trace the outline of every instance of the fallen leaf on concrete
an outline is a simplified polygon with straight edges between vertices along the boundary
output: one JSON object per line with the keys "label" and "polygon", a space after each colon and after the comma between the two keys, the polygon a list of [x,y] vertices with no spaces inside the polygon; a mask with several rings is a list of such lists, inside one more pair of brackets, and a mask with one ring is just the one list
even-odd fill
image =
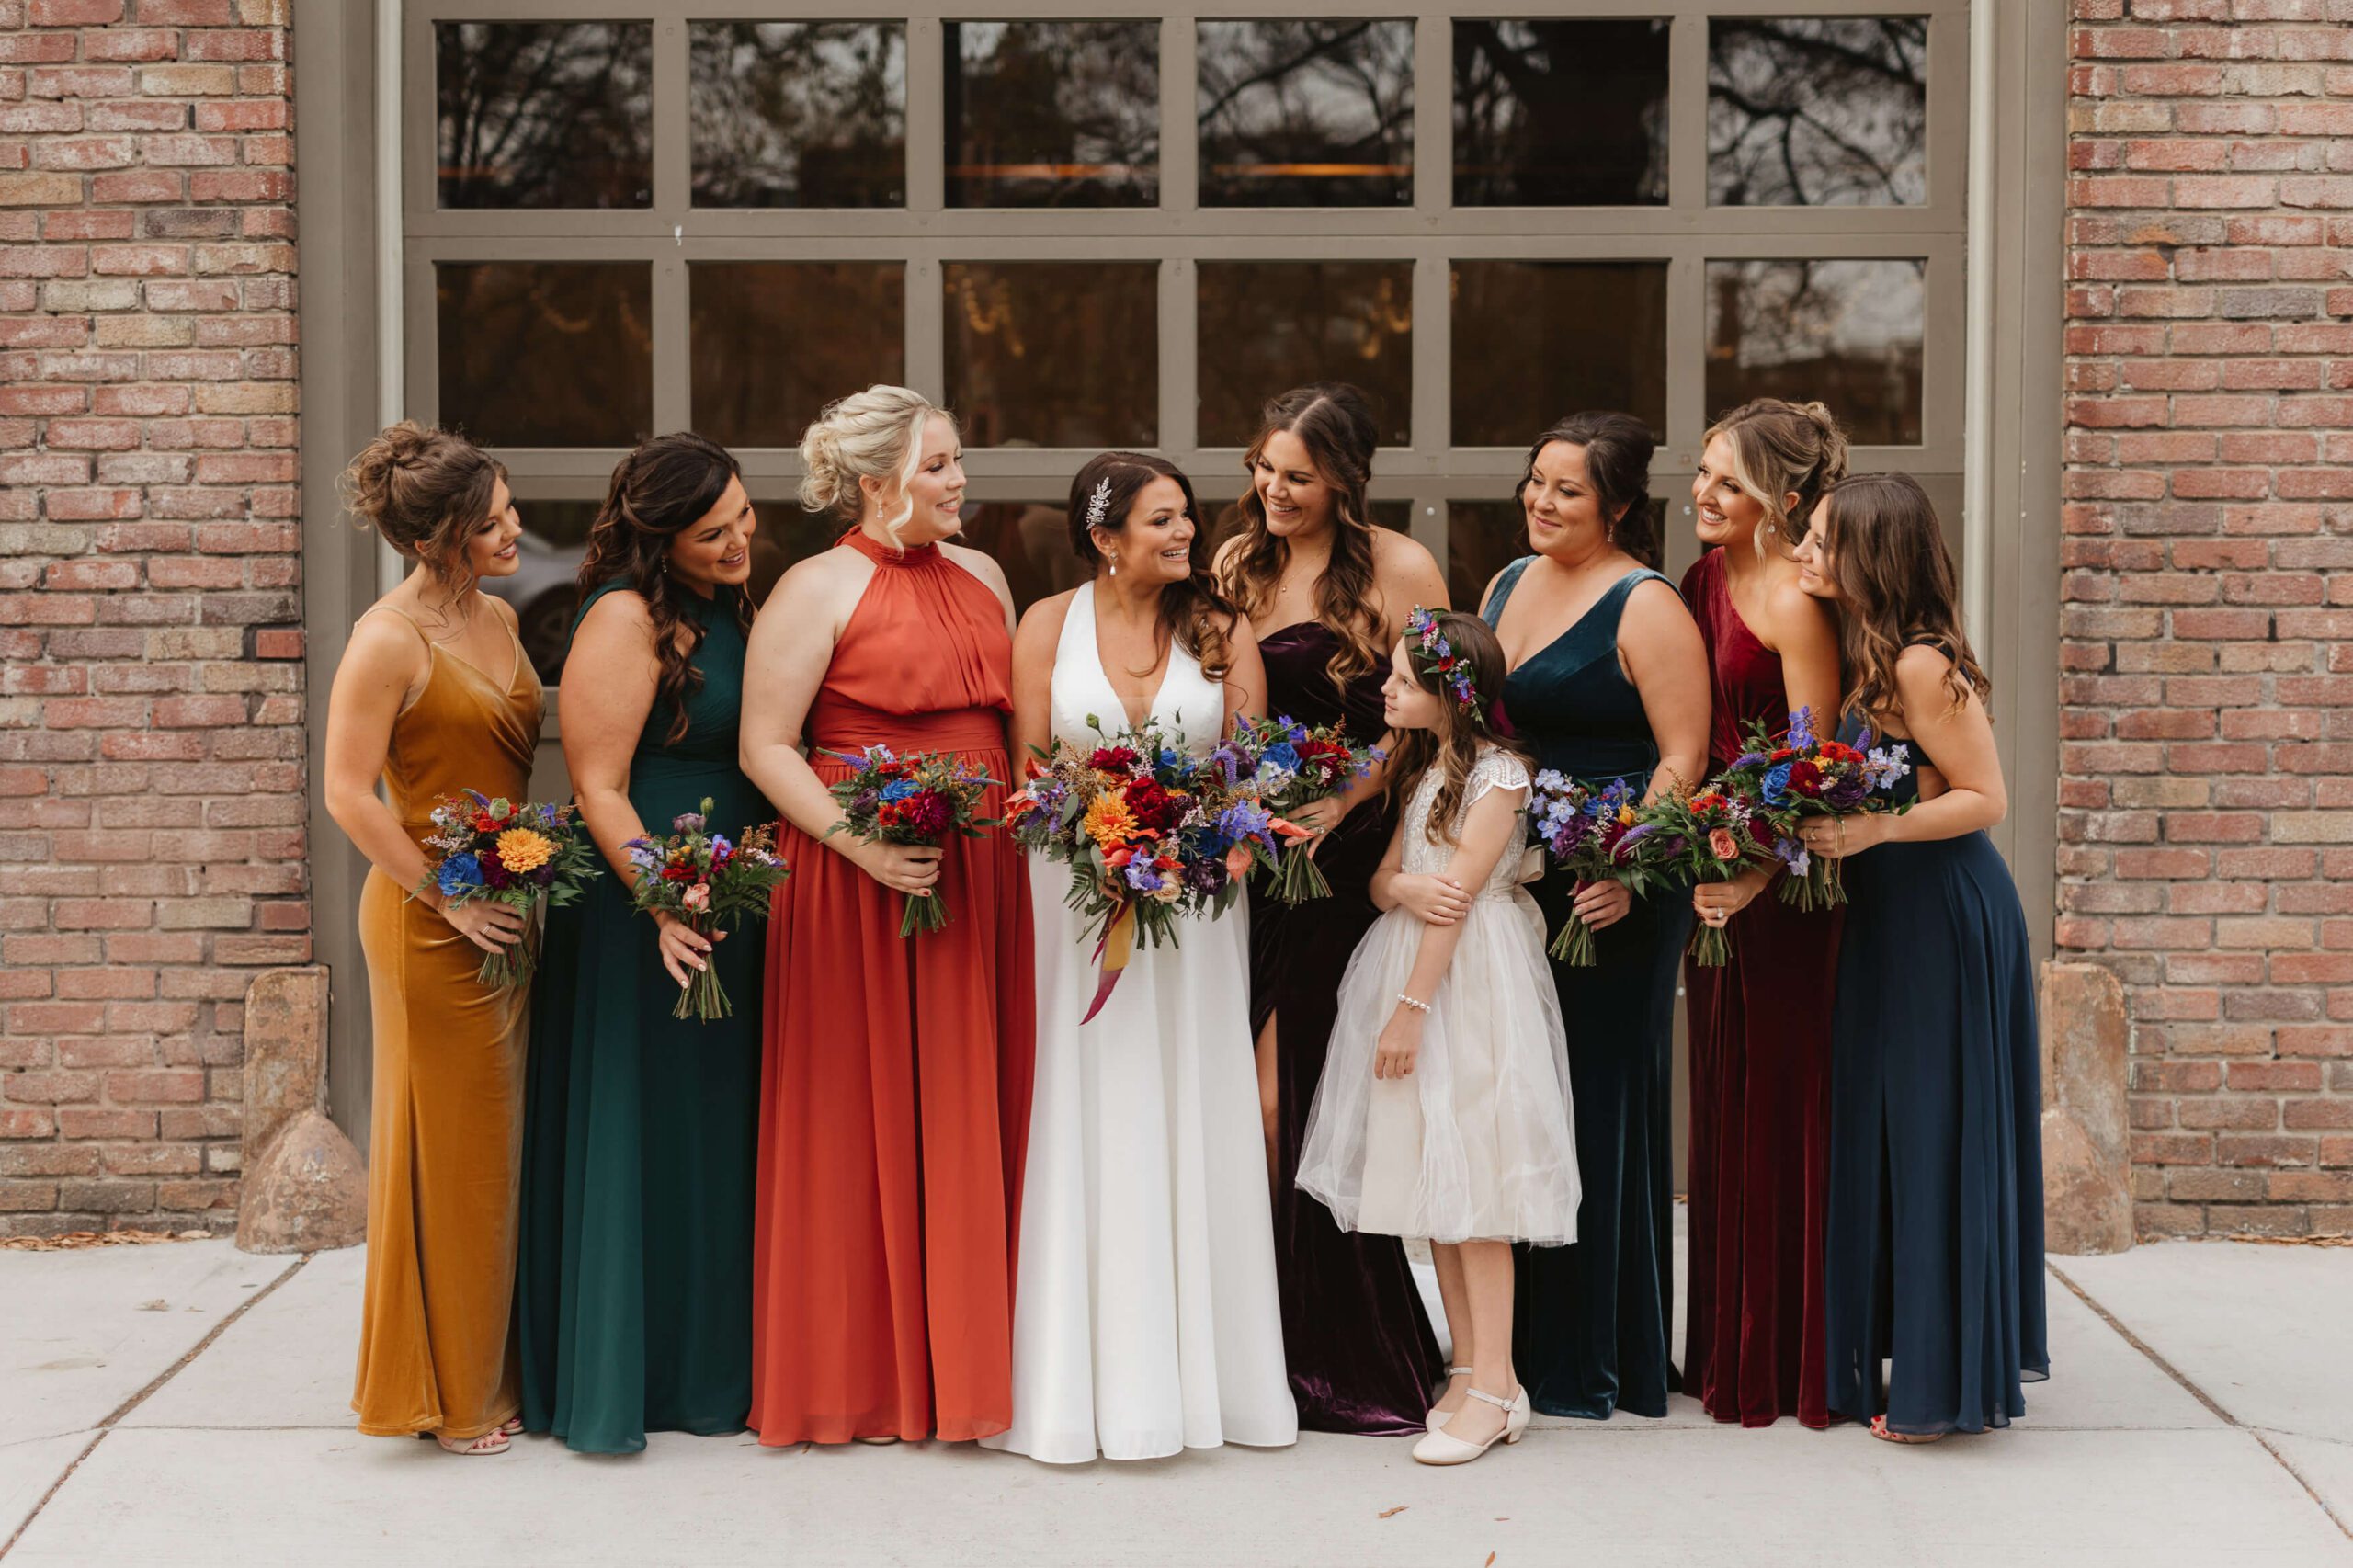
{"label": "fallen leaf on concrete", "polygon": [[1409,1506],[1397,1506],[1381,1511],[1377,1515],[1377,1518],[1385,1519],[1405,1511]]}
{"label": "fallen leaf on concrete", "polygon": [[1482,1568],[1492,1568],[1496,1560],[1496,1552],[1491,1551],[1487,1556]]}
{"label": "fallen leaf on concrete", "polygon": [[167,1301],[157,1299],[141,1304],[137,1310],[147,1312],[162,1312],[169,1310]]}
{"label": "fallen leaf on concrete", "polygon": [[177,1233],[132,1230],[105,1232],[78,1231],[47,1237],[25,1236],[0,1238],[0,1250],[44,1251],[77,1249],[106,1246],[151,1244],[206,1237],[207,1233],[194,1232]]}

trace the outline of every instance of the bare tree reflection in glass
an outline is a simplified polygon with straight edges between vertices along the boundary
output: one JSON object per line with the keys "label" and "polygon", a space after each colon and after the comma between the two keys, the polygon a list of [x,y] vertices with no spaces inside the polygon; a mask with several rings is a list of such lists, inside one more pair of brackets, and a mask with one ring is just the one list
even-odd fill
{"label": "bare tree reflection in glass", "polygon": [[1711,415],[1765,396],[1828,403],[1858,445],[1918,445],[1922,439],[1923,307],[1926,262],[1916,258],[1714,261],[1707,266],[1710,315],[1706,393]]}
{"label": "bare tree reflection in glass", "polygon": [[905,31],[904,23],[722,21],[690,23],[689,83],[693,204],[705,207],[857,209],[904,206],[905,177]]}
{"label": "bare tree reflection in glass", "polygon": [[701,262],[689,264],[690,416],[696,429],[730,447],[791,447],[827,402],[860,386],[904,380],[904,263],[845,260],[841,262]]}
{"label": "bare tree reflection in glass", "polygon": [[1658,205],[1667,199],[1668,22],[1661,19],[1460,20],[1453,23],[1455,201],[1461,206]]}
{"label": "bare tree reflection in glass", "polygon": [[1714,17],[1709,21],[1709,199],[1714,205],[1910,205],[1926,201],[1927,23],[1926,18]]}
{"label": "bare tree reflection in glass", "polygon": [[942,267],[945,301],[944,369],[949,404],[956,410],[969,448],[1017,445],[1074,449],[1153,446],[1158,441],[1157,264],[1149,262],[949,262]]}
{"label": "bare tree reflection in glass", "polygon": [[473,23],[435,23],[438,205],[443,208],[628,209],[651,205],[651,24],[642,22]]}
{"label": "bare tree reflection in glass", "polygon": [[1159,25],[1154,20],[1092,21],[945,22],[946,204],[949,208],[1153,206],[1158,201]]}
{"label": "bare tree reflection in glass", "polygon": [[1408,205],[1412,199],[1414,27],[1410,20],[1205,20],[1197,25],[1199,199],[1202,206]]}
{"label": "bare tree reflection in glass", "polygon": [[1539,429],[1574,409],[1620,409],[1642,418],[1657,433],[1666,426],[1666,264],[1663,261],[1549,261],[1483,259],[1455,261],[1451,267],[1452,315],[1451,436],[1454,446],[1521,447]]}

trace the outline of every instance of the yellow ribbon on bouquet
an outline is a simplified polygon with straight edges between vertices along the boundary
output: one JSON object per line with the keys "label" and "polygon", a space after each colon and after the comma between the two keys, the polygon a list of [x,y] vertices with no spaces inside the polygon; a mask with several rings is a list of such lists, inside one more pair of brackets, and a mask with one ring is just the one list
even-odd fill
{"label": "yellow ribbon on bouquet", "polygon": [[1094,956],[1098,962],[1098,985],[1081,1023],[1090,1022],[1107,1001],[1131,956],[1137,915],[1133,900],[1124,901],[1108,923],[1097,944]]}

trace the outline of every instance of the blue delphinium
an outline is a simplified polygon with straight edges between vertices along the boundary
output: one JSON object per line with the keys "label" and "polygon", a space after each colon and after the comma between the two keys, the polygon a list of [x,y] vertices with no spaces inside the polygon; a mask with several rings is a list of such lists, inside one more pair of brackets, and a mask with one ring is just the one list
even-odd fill
{"label": "blue delphinium", "polygon": [[447,897],[483,886],[483,873],[477,857],[468,852],[460,852],[448,857],[439,867],[437,879],[439,891]]}

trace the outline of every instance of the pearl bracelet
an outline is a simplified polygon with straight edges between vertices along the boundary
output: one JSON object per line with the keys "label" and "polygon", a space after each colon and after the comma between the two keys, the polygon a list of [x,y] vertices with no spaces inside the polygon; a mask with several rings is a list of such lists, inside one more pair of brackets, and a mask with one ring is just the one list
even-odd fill
{"label": "pearl bracelet", "polygon": [[1400,992],[1396,997],[1396,1001],[1425,1015],[1430,1014],[1431,1009],[1430,1004]]}

